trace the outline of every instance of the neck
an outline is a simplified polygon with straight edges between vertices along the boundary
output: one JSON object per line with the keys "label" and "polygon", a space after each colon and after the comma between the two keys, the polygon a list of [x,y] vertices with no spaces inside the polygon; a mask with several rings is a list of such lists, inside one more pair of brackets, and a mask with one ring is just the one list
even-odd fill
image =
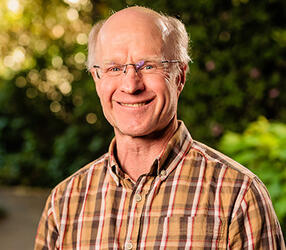
{"label": "neck", "polygon": [[168,142],[176,130],[178,125],[177,119],[173,118],[170,122],[165,128],[160,131],[155,132],[151,135],[139,137],[134,137],[126,135],[123,135],[115,131],[116,141],[117,159],[123,170],[127,173],[129,177],[135,181],[143,174],[145,174],[149,172],[153,163],[156,158],[161,152]]}

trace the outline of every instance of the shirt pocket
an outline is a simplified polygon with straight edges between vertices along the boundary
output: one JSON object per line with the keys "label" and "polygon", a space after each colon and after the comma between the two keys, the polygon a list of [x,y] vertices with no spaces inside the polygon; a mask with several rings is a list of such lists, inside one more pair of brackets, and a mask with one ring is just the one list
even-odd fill
{"label": "shirt pocket", "polygon": [[158,232],[161,237],[162,244],[166,244],[166,247],[170,249],[173,248],[181,249],[191,247],[194,249],[226,249],[227,241],[226,237],[227,233],[227,218],[217,216],[209,215],[198,215],[194,216],[182,216],[160,217],[159,222],[159,232]]}

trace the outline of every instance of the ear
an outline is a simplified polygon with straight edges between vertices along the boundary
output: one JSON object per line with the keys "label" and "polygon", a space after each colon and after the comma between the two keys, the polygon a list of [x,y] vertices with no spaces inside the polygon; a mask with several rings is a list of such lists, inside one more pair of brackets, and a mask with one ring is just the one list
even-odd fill
{"label": "ear", "polygon": [[91,70],[90,68],[90,72],[92,76],[95,83],[100,79],[98,77],[96,71],[93,67]]}
{"label": "ear", "polygon": [[99,89],[98,88],[98,84],[96,83],[98,83],[100,79],[98,77],[95,69],[93,67],[90,71],[91,74],[93,78],[97,94],[98,94]]}
{"label": "ear", "polygon": [[187,66],[186,64],[182,64],[181,66],[180,64],[180,73],[177,77],[176,82],[177,82],[177,86],[178,96],[179,96],[183,89],[186,81],[186,74]]}

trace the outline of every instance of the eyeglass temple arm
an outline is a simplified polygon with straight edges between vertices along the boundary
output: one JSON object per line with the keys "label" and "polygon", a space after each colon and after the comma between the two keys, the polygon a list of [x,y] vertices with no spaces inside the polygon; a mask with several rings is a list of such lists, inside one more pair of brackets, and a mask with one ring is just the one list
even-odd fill
{"label": "eyeglass temple arm", "polygon": [[180,61],[178,60],[163,60],[165,61],[161,61],[161,63],[180,63]]}
{"label": "eyeglass temple arm", "polygon": [[[97,69],[101,68],[97,65],[93,65],[93,68]],[[99,75],[97,70],[96,69],[96,74],[98,78],[99,79],[100,79]]]}

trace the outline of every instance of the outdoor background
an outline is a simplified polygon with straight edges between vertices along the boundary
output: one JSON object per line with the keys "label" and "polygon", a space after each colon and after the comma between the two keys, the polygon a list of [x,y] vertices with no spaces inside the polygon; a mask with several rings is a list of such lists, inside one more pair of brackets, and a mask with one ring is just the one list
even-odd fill
{"label": "outdoor background", "polygon": [[[187,1],[161,0],[154,1],[118,0],[100,0],[96,1],[84,0],[0,0],[0,186],[0,237],[3,231],[3,225],[15,215],[10,208],[17,208],[27,216],[23,209],[32,210],[37,206],[37,212],[33,212],[37,221],[48,191],[38,192],[44,195],[39,197],[35,194],[39,188],[50,188],[89,162],[97,158],[106,151],[113,135],[112,128],[104,119],[91,76],[86,70],[87,46],[88,33],[95,22],[126,6],[141,5],[175,16],[184,22],[191,39],[191,56],[193,60],[179,106],[179,118],[183,120],[195,139],[218,149],[246,166],[259,176],[267,186],[285,235],[286,232],[286,45],[286,0],[191,0]],[[38,201],[37,205],[28,208],[23,198],[32,195]],[[31,236],[24,236],[33,240],[37,222],[32,225]],[[14,195],[19,204],[8,201]]]}

